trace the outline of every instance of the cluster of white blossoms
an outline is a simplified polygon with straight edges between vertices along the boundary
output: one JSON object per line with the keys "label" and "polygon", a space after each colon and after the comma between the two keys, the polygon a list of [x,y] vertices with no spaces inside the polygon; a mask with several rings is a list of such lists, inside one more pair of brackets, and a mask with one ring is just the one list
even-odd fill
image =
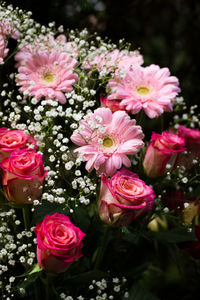
{"label": "cluster of white blossoms", "polygon": [[[17,214],[14,208],[9,210],[0,213],[0,244],[1,248],[0,253],[0,288],[2,292],[2,299],[9,299],[9,297],[13,298],[14,296],[13,291],[16,287],[16,276],[14,271],[16,267],[20,270],[20,268],[26,267],[28,270],[35,262],[36,255],[35,253],[36,243],[36,239],[33,232],[35,227],[30,228],[28,231],[24,230],[21,231],[21,221],[17,218]],[[12,228],[8,226],[10,222],[14,224],[16,228],[17,234],[16,236],[13,235]]]}
{"label": "cluster of white blossoms", "polygon": [[124,277],[121,278],[115,277],[111,279],[113,280],[108,280],[107,278],[103,278],[99,280],[92,280],[91,284],[88,286],[87,291],[87,296],[83,295],[79,295],[79,296],[75,298],[71,296],[67,295],[63,291],[60,295],[60,299],[63,300],[112,300],[116,299],[116,295],[118,297],[123,296],[123,299],[128,299],[129,295],[129,294],[126,290],[124,293],[124,287],[126,287],[127,279]]}

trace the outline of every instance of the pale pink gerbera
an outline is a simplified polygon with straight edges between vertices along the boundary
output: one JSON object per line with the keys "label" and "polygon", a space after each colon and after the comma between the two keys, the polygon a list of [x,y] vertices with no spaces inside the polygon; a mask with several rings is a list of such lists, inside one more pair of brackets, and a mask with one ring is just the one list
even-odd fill
{"label": "pale pink gerbera", "polygon": [[5,47],[7,47],[7,42],[2,34],[0,34],[0,65],[4,63],[4,60],[3,59],[7,56],[9,49]]}
{"label": "pale pink gerbera", "polygon": [[107,90],[110,94],[108,100],[122,99],[120,104],[126,106],[126,110],[130,111],[134,114],[136,114],[143,108],[145,112],[150,118],[154,118],[159,116],[165,111],[172,111],[173,100],[174,100],[180,90],[179,86],[178,88],[179,82],[176,76],[170,76],[170,72],[168,68],[161,68],[156,65],[151,65],[147,67],[143,67],[136,65],[132,70],[128,71],[123,79],[118,77],[110,80],[107,87]]}
{"label": "pale pink gerbera", "polygon": [[15,59],[17,62],[16,67],[19,67],[20,65],[24,65],[27,60],[31,59],[32,55],[35,54],[39,51],[49,51],[55,50],[68,53],[69,55],[75,58],[77,57],[78,53],[77,47],[75,43],[73,42],[67,42],[65,35],[61,34],[55,38],[53,36],[49,35],[40,35],[35,39],[33,43],[30,43],[25,46],[15,55]]}
{"label": "pale pink gerbera", "polygon": [[115,51],[109,52],[107,51],[101,52],[97,50],[89,55],[83,64],[83,66],[87,69],[95,68],[99,71],[111,71],[115,69],[121,70],[125,70],[125,71],[129,69],[133,66],[137,64],[139,65],[143,64],[143,58],[139,51],[131,51],[131,52],[124,50],[120,51],[117,49],[113,50]]}
{"label": "pale pink gerbera", "polygon": [[88,114],[84,120],[80,122],[79,128],[75,131],[71,137],[71,140],[80,147],[75,150],[78,154],[86,159],[86,169],[90,172],[94,167],[99,175],[104,174],[111,177],[123,164],[128,167],[132,165],[126,154],[136,154],[143,145],[142,139],[144,136],[140,126],[136,126],[136,120],[131,120],[127,113],[123,111],[119,111],[112,113],[109,108],[98,108],[92,113]]}
{"label": "pale pink gerbera", "polygon": [[74,68],[78,62],[69,56],[69,54],[55,50],[49,51],[41,51],[31,55],[28,60],[24,62],[24,65],[18,68],[19,73],[17,76],[17,85],[21,86],[19,90],[22,92],[26,92],[27,95],[32,96],[39,100],[44,96],[46,100],[49,99],[57,99],[62,104],[66,102],[65,95],[62,93],[72,91],[72,85],[77,81],[78,77],[74,72]]}

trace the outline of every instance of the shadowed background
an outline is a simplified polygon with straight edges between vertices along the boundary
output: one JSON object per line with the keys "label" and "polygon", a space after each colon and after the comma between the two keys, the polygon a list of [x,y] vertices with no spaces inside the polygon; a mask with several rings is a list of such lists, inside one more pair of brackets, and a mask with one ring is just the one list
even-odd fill
{"label": "shadowed background", "polygon": [[200,65],[198,41],[200,37],[200,1],[189,0],[135,0],[131,1],[125,0],[42,0],[8,0],[7,2],[26,10],[32,11],[34,19],[43,24],[47,24],[52,21],[56,21],[57,26],[63,24],[65,28],[75,29],[74,28],[82,29],[86,27],[92,32],[97,31],[102,36],[108,36],[113,42],[117,42],[120,38],[124,38],[131,43],[134,49],[140,48],[142,54],[144,55],[145,65],[153,63],[164,67],[166,66],[170,68],[172,75],[176,75],[180,80],[183,95],[185,99],[190,105],[199,101],[200,88],[199,69]]}

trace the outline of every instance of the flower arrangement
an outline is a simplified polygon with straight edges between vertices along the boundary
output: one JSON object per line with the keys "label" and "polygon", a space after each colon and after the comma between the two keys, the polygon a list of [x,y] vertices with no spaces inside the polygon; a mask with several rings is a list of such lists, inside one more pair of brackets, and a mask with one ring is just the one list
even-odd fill
{"label": "flower arrangement", "polygon": [[[180,95],[179,79],[171,74],[168,68],[155,65],[145,66],[142,54],[137,50],[132,51],[129,44],[122,40],[116,45],[95,35],[90,35],[87,30],[65,30],[62,25],[57,29],[53,21],[46,27],[35,22],[29,13],[1,3],[0,8],[0,62],[1,66],[0,139],[1,196],[0,201],[0,283],[2,299],[63,299],[67,300],[144,299],[165,299],[161,292],[177,283],[180,292],[186,279],[194,285],[193,277],[187,271],[187,264],[193,264],[196,272],[200,272],[199,223],[200,144],[199,117],[196,105],[188,108]],[[195,296],[195,288],[192,293],[188,287],[183,293]]]}

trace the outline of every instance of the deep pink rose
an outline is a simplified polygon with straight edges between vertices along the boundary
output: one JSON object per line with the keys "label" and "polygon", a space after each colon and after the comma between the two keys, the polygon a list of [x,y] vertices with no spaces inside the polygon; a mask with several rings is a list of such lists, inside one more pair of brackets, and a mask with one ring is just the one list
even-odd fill
{"label": "deep pink rose", "polygon": [[104,221],[109,224],[122,225],[127,225],[145,211],[152,208],[153,202],[155,195],[153,189],[145,184],[142,180],[138,178],[138,175],[123,168],[115,174],[110,180],[106,176],[102,175],[101,186],[100,194],[98,202],[99,212],[100,218]]}
{"label": "deep pink rose", "polygon": [[63,214],[55,213],[53,216],[47,215],[44,220],[36,225],[35,232],[37,236],[37,258],[39,266],[40,267],[44,268],[46,272],[54,273],[58,273],[63,272],[71,265],[73,261],[81,257],[82,257],[81,248],[83,247],[82,240],[85,235],[79,228],[74,226],[71,222],[69,218]]}
{"label": "deep pink rose", "polygon": [[193,160],[198,160],[200,157],[200,131],[196,129],[193,129],[187,128],[183,126],[179,126],[177,133],[178,136],[183,138],[186,140],[185,141],[187,152],[186,154],[183,153],[179,154],[177,162],[177,165],[186,167],[187,168],[191,168],[193,165]]}
{"label": "deep pink rose", "polygon": [[19,203],[26,203],[28,204],[39,198],[42,192],[42,189],[44,178],[47,172],[45,172],[42,160],[42,155],[37,153],[32,149],[25,149],[18,151],[13,151],[10,157],[3,160],[0,165],[4,172],[3,179],[3,187],[8,200],[9,201],[13,201]]}
{"label": "deep pink rose", "polygon": [[166,164],[169,163],[173,166],[177,158],[177,153],[182,152],[187,149],[185,147],[185,142],[184,138],[180,137],[175,134],[170,133],[166,131],[165,131],[161,133],[163,134],[158,134],[153,132],[150,143],[149,144],[146,151],[145,157],[143,163],[144,170],[146,174],[150,177],[156,177],[161,175],[165,173],[166,169]]}
{"label": "deep pink rose", "polygon": [[36,151],[37,149],[37,141],[31,136],[26,134],[21,130],[9,130],[8,128],[4,127],[2,128],[0,128],[0,162],[5,158],[9,157],[13,151],[18,150],[20,150],[29,146],[27,145],[32,145]]}
{"label": "deep pink rose", "polygon": [[108,98],[106,97],[100,97],[101,106],[103,107],[107,107],[113,112],[117,111],[122,110],[126,111],[125,106],[120,104],[121,100],[108,100]]}

